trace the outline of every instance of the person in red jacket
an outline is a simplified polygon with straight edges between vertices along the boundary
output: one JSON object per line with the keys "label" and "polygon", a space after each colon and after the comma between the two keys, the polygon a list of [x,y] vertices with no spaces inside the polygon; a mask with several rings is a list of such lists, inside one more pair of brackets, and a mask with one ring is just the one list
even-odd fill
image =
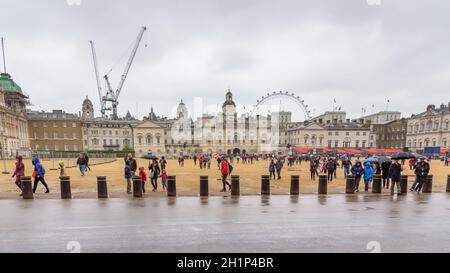
{"label": "person in red jacket", "polygon": [[227,182],[227,178],[230,173],[230,163],[222,155],[221,162],[221,168],[220,168],[222,176],[223,190],[222,188],[221,192],[225,192],[226,190],[226,185],[228,185],[230,191],[231,189],[231,184]]}
{"label": "person in red jacket", "polygon": [[15,183],[20,190],[22,190],[21,183],[21,177],[23,177],[25,172],[25,167],[24,165],[22,156],[17,156],[16,159],[16,164],[15,162],[16,167],[14,172],[12,176],[13,178],[16,177]]}

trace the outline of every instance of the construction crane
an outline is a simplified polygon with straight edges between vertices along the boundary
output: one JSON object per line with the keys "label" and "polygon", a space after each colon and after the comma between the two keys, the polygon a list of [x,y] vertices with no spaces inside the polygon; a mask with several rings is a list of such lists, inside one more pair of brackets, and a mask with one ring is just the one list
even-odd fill
{"label": "construction crane", "polygon": [[[112,110],[112,119],[118,119],[117,109],[118,103],[119,105],[118,99],[132,64],[140,43],[142,39],[144,33],[147,29],[144,25],[140,30],[138,35],[134,46],[120,81],[116,90],[114,91],[109,80],[108,75],[104,75],[103,77],[106,83],[106,93],[107,94],[103,95],[103,91],[101,86],[98,67],[98,63],[95,49],[94,42],[90,41],[95,71],[98,91],[100,100],[101,110],[100,110],[103,118],[106,118],[106,112]],[[111,103],[111,107],[107,107],[107,103]]]}

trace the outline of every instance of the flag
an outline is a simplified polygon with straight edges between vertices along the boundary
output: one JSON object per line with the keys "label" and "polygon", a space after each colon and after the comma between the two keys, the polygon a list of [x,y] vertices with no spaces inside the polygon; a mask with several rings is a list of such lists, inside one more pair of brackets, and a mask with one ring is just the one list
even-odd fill
{"label": "flag", "polygon": [[334,103],[336,103],[336,99],[334,99]]}
{"label": "flag", "polygon": [[388,98],[387,100],[388,104],[390,101]]}

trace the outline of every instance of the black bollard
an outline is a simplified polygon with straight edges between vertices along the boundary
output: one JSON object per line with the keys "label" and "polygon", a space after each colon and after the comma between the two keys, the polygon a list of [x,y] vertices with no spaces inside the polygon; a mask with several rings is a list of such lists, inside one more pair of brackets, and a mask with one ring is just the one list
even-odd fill
{"label": "black bollard", "polygon": [[232,175],[231,178],[231,195],[234,196],[239,196],[240,194],[240,180],[238,175]]}
{"label": "black bollard", "polygon": [[262,175],[261,178],[261,194],[264,195],[270,195],[270,180],[269,175]]}
{"label": "black bollard", "polygon": [[450,175],[448,175],[447,179],[447,183],[446,192],[450,192]]}
{"label": "black bollard", "polygon": [[200,176],[200,196],[205,197],[209,196],[209,193],[208,176]]}
{"label": "black bollard", "polygon": [[173,197],[176,196],[176,176],[168,176],[168,183],[167,196]]}
{"label": "black bollard", "polygon": [[353,175],[347,175],[346,182],[346,194],[353,194],[355,191],[355,176]]}
{"label": "black bollard", "polygon": [[372,193],[381,193],[382,191],[382,176],[379,174],[375,174],[373,175],[372,188]]}
{"label": "black bollard", "polygon": [[299,175],[293,175],[292,174],[291,179],[290,194],[293,195],[299,195]]}
{"label": "black bollard", "polygon": [[133,179],[133,197],[140,198],[144,197],[143,196],[142,180],[140,176],[134,176]]}
{"label": "black bollard", "polygon": [[31,177],[29,176],[22,176],[21,179],[22,195],[23,199],[34,199],[34,197],[32,187]]}
{"label": "black bollard", "polygon": [[432,193],[433,176],[434,175],[428,175],[426,179],[426,182],[424,182],[422,190],[423,193]]}
{"label": "black bollard", "polygon": [[318,194],[327,194],[327,175],[319,175],[318,192]]}
{"label": "black bollard", "polygon": [[97,176],[97,186],[98,198],[108,198],[108,192],[107,187],[106,176]]}
{"label": "black bollard", "polygon": [[[400,185],[401,193],[402,195],[406,195],[408,191],[408,175],[401,175],[400,180]],[[391,182],[392,184],[392,181]]]}
{"label": "black bollard", "polygon": [[70,177],[68,176],[60,176],[60,181],[61,195],[61,199],[71,199],[72,197],[71,190]]}

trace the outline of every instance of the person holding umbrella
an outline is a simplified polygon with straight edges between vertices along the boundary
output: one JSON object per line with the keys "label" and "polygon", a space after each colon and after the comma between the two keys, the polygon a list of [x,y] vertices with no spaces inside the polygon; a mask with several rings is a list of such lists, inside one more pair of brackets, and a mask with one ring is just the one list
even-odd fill
{"label": "person holding umbrella", "polygon": [[421,157],[419,162],[417,164],[415,170],[416,175],[417,179],[417,185],[414,190],[419,193],[421,192],[423,184],[426,182],[427,177],[430,170],[430,166],[429,163],[424,160],[424,157]]}

